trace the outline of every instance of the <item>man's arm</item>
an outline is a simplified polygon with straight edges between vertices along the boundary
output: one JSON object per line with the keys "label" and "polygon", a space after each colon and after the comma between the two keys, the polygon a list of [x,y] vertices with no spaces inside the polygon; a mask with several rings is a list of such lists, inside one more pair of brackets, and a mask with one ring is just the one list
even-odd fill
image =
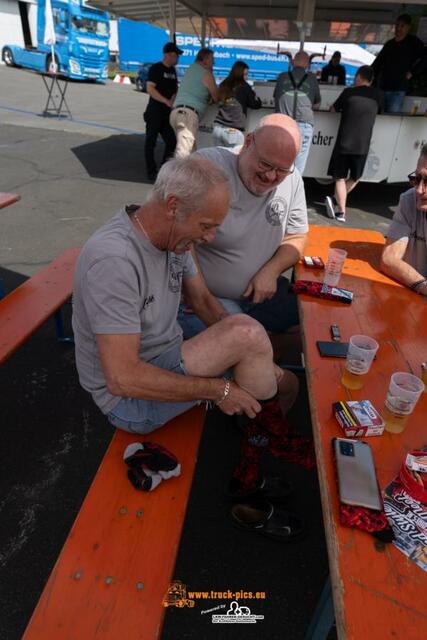
{"label": "man's arm", "polygon": [[169,107],[172,107],[173,101],[172,99],[168,99],[160,94],[158,90],[157,91],[156,86],[154,82],[147,81],[147,92],[153,99],[166,105]]}
{"label": "man's arm", "polygon": [[199,272],[196,276],[183,278],[183,290],[186,301],[199,318],[208,326],[214,324],[229,315],[222,305],[218,301],[215,296],[212,295],[207,287],[203,277],[200,273],[200,267]]}
{"label": "man's arm", "polygon": [[215,82],[213,75],[208,71],[206,71],[203,77],[203,83],[206,87],[210,93],[211,99],[214,103],[218,101],[218,89]]}
{"label": "man's arm", "polygon": [[254,276],[243,294],[243,297],[252,297],[252,302],[256,304],[272,298],[275,294],[277,289],[277,280],[281,273],[296,264],[302,258],[307,237],[307,234],[286,234],[283,239],[281,244],[274,255]]}
{"label": "man's arm", "polygon": [[[397,280],[408,287],[412,286],[417,282],[425,278],[420,273],[403,259],[408,243],[408,238],[400,239],[388,238],[382,253],[380,267],[385,274]],[[427,291],[424,293],[427,295]]]}
{"label": "man's arm", "polygon": [[202,378],[191,376],[184,376],[173,373],[140,360],[139,355],[141,334],[98,334],[96,338],[109,393],[119,397],[129,397],[150,400],[184,402],[194,400],[207,400],[218,401],[222,396],[224,389],[224,381],[220,378]]}

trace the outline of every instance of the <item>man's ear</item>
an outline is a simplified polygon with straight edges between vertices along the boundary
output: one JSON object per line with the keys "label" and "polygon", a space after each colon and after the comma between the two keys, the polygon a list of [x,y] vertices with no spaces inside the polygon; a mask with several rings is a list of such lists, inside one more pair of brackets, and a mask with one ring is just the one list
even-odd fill
{"label": "man's ear", "polygon": [[253,138],[254,133],[249,133],[247,134],[246,134],[243,146],[243,148],[247,149],[248,148],[251,146]]}
{"label": "man's ear", "polygon": [[176,217],[176,213],[178,204],[178,200],[175,195],[170,195],[166,200],[166,217],[171,220],[174,220]]}

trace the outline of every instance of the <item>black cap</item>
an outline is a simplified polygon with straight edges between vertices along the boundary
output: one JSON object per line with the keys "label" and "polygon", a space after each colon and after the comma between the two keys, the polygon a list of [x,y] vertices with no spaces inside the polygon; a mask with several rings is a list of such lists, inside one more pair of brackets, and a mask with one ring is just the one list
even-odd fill
{"label": "black cap", "polygon": [[178,55],[182,55],[183,51],[178,48],[175,43],[171,42],[169,42],[164,45],[163,49],[163,53],[175,53]]}

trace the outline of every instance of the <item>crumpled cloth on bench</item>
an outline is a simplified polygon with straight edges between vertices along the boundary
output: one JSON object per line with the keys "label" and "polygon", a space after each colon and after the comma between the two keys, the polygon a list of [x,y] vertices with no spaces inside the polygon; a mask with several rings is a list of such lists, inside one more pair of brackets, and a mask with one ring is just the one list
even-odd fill
{"label": "crumpled cloth on bench", "polygon": [[165,448],[158,444],[150,442],[136,442],[128,445],[125,450],[123,456],[124,462],[129,466],[127,474],[130,481],[136,489],[146,491],[152,491],[163,481],[181,475],[181,466],[175,455]]}

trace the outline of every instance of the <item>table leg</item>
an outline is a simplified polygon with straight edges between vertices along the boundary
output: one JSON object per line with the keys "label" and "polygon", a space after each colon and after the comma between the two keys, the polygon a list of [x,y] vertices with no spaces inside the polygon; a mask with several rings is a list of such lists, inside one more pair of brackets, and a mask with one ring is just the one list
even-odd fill
{"label": "table leg", "polygon": [[335,620],[335,615],[333,606],[331,586],[330,577],[328,576],[324,586],[313,616],[305,636],[305,640],[326,640],[333,624]]}

